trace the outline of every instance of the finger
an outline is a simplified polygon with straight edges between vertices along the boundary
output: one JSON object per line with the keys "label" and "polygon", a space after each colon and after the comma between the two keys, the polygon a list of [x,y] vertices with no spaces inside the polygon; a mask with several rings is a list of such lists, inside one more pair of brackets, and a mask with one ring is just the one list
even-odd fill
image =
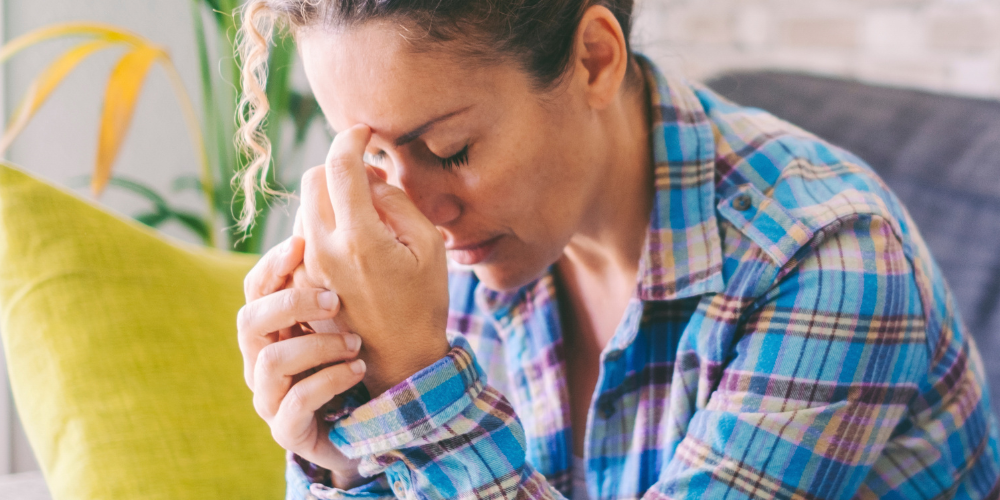
{"label": "finger", "polygon": [[302,335],[301,328],[301,323],[287,328],[280,329],[277,333],[278,333],[278,337],[277,341],[279,342],[295,337]]}
{"label": "finger", "polygon": [[335,217],[328,190],[325,167],[320,166],[311,168],[304,173],[300,181],[301,197],[297,220],[297,224],[301,231],[301,235],[308,240],[316,240],[332,232],[336,227]]}
{"label": "finger", "polygon": [[438,238],[439,234],[434,226],[405,193],[403,190],[391,185],[372,174],[369,179],[371,184],[371,194],[374,205],[382,215],[386,225],[391,229],[401,243],[408,246],[420,241],[427,241],[431,238]]}
{"label": "finger", "polygon": [[333,208],[337,227],[358,229],[368,227],[380,221],[374,208],[369,186],[367,170],[363,160],[364,151],[371,137],[371,131],[367,126],[359,125],[336,134],[326,158],[326,175],[329,194],[329,202]]}
{"label": "finger", "polygon": [[266,420],[274,416],[282,400],[292,385],[293,377],[312,368],[329,363],[337,363],[356,358],[361,344],[361,338],[355,334],[319,334],[297,337],[265,347],[258,356],[254,372],[254,404],[259,414]]}
{"label": "finger", "polygon": [[304,232],[302,216],[302,208],[300,204],[300,207],[296,210],[296,214],[294,219],[293,228],[293,235],[300,236],[304,236]]}
{"label": "finger", "polygon": [[238,341],[244,360],[245,379],[249,387],[254,389],[253,370],[258,354],[264,347],[277,341],[277,332],[283,328],[290,328],[298,323],[334,317],[339,309],[339,301],[336,294],[327,290],[311,288],[294,288],[279,291],[248,303],[239,312],[237,317]]}
{"label": "finger", "polygon": [[384,181],[388,181],[388,173],[384,169],[368,165],[366,167],[368,171],[369,175],[374,175],[380,179]]}
{"label": "finger", "polygon": [[282,287],[288,277],[303,258],[305,243],[301,237],[293,236],[270,250],[263,256],[247,275],[244,281],[244,289],[247,303],[276,291]]}
{"label": "finger", "polygon": [[361,359],[339,364],[324,369],[295,384],[288,392],[279,405],[279,409],[270,423],[273,437],[284,448],[290,450],[313,448],[317,439],[315,412],[336,396],[345,392],[362,380],[366,367]]}

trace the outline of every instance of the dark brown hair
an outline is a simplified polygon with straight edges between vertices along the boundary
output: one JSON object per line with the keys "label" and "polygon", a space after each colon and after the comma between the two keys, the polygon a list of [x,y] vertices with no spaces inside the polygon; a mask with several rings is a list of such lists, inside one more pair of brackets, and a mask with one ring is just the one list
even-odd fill
{"label": "dark brown hair", "polygon": [[[237,40],[242,72],[243,93],[237,112],[238,128],[237,143],[252,161],[240,176],[240,183],[246,198],[240,226],[247,229],[255,216],[254,193],[258,188],[266,193],[276,194],[265,184],[271,157],[270,144],[260,128],[269,109],[264,89],[266,85],[268,49],[275,29],[288,29],[292,35],[308,29],[347,29],[374,21],[394,22],[406,28],[415,50],[424,50],[436,44],[458,41],[463,43],[449,45],[450,49],[477,61],[509,60],[521,65],[539,90],[549,89],[565,74],[572,57],[576,30],[586,10],[596,4],[608,8],[617,19],[628,42],[634,0],[250,0],[242,9],[242,27]],[[633,83],[638,77],[630,64],[627,78]]]}

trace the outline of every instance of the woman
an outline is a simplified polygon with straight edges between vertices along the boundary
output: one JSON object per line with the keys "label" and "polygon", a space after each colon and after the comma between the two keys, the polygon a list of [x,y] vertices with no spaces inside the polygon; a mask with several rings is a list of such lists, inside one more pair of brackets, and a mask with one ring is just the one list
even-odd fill
{"label": "woman", "polygon": [[[244,9],[244,144],[256,160],[244,178],[248,201],[267,164],[269,148],[258,128],[265,112],[266,47],[276,22],[296,35],[309,84],[336,136],[325,164],[304,175],[297,236],[267,254],[246,279],[247,305],[239,316],[239,338],[255,406],[288,454],[288,498],[850,498],[997,498],[998,492],[997,428],[986,398],[982,363],[922,240],[898,201],[859,159],[761,111],[736,107],[703,88],[661,76],[651,62],[629,52],[630,0],[252,0]],[[302,335],[305,322],[321,332]]]}

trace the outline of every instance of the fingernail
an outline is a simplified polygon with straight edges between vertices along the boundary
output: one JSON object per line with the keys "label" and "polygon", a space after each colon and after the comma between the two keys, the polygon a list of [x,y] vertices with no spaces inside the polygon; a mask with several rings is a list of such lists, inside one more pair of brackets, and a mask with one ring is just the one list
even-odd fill
{"label": "fingernail", "polygon": [[356,351],[360,348],[362,341],[360,337],[356,334],[344,334],[344,341],[347,348],[351,351]]}
{"label": "fingernail", "polygon": [[366,369],[366,365],[364,361],[360,359],[353,361],[349,364],[350,369],[356,374],[362,374]]}
{"label": "fingernail", "polygon": [[319,294],[317,299],[319,304],[321,308],[328,310],[332,310],[334,306],[335,302],[335,294],[331,291],[324,291]]}

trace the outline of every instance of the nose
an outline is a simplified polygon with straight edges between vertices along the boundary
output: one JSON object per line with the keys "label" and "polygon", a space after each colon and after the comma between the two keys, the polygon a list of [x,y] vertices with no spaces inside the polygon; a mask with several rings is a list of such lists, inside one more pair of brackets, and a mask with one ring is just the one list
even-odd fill
{"label": "nose", "polygon": [[451,188],[451,184],[444,173],[415,172],[410,169],[399,169],[397,172],[399,185],[423,214],[436,226],[443,227],[458,219],[462,212],[462,206],[459,198]]}

